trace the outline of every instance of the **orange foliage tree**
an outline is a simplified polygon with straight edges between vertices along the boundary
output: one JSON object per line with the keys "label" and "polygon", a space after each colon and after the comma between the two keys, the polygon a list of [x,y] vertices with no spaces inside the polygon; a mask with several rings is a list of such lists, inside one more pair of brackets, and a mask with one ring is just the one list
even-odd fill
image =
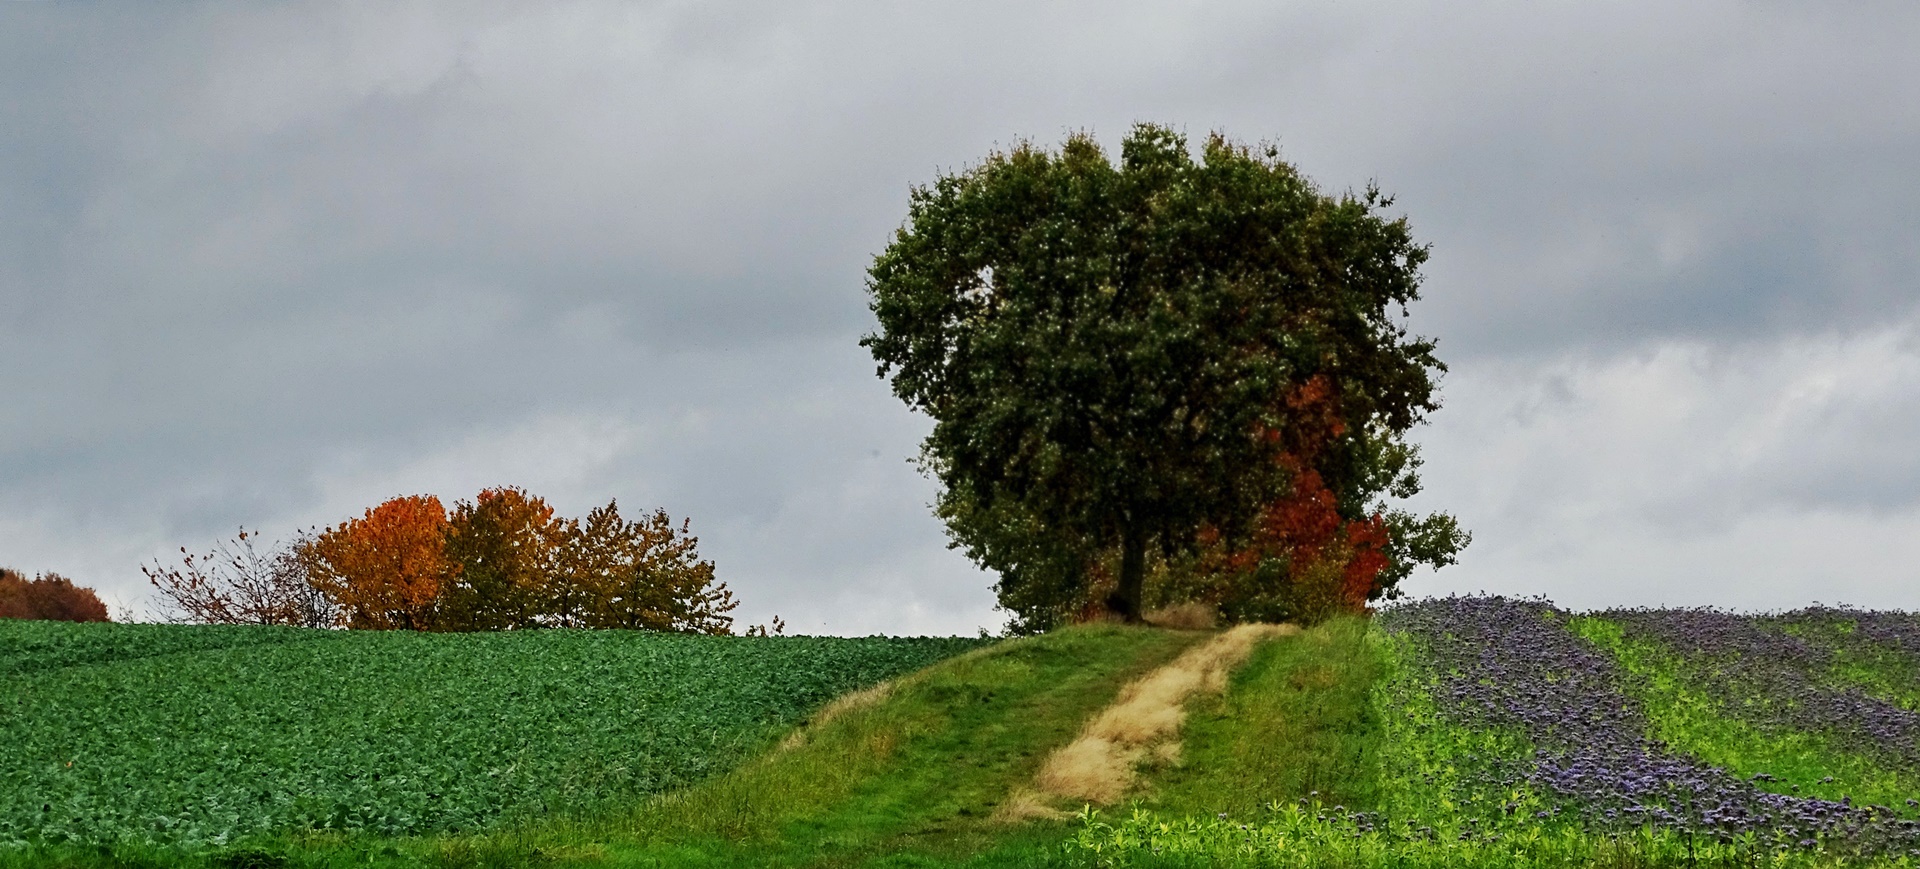
{"label": "orange foliage tree", "polygon": [[443,591],[439,614],[441,630],[488,631],[537,627],[551,623],[552,599],[563,594],[567,586],[557,580],[560,555],[569,535],[567,525],[544,500],[514,486],[485,489],[472,501],[457,502],[446,530],[446,557],[453,566],[451,581]]}
{"label": "orange foliage tree", "polygon": [[31,579],[13,570],[0,568],[0,618],[89,622],[110,622],[106,606],[92,589],[75,585],[71,580],[54,573],[42,574]]}
{"label": "orange foliage tree", "polygon": [[1202,531],[1201,571],[1216,578],[1208,594],[1224,616],[1233,621],[1320,621],[1336,612],[1363,612],[1387,564],[1388,532],[1383,518],[1377,515],[1350,520],[1339,513],[1335,496],[1314,469],[1295,467],[1293,487],[1286,497],[1264,508],[1244,541],[1229,547],[1212,528]]}
{"label": "orange foliage tree", "polygon": [[560,625],[720,634],[730,634],[736,602],[724,583],[716,582],[713,562],[699,559],[696,538],[690,535],[690,522],[684,519],[677,529],[664,509],[632,522],[622,519],[615,501],[589,513],[584,522],[567,522],[566,541],[559,558],[557,587],[549,597],[555,606],[552,614]]}
{"label": "orange foliage tree", "polygon": [[701,559],[687,520],[675,526],[664,509],[628,522],[613,501],[589,513],[584,522],[561,517],[542,499],[516,487],[488,488],[448,512],[434,496],[396,497],[352,519],[262,555],[254,550],[254,535],[245,531],[207,556],[184,555],[183,567],[148,569],[149,578],[189,621],[295,623],[288,601],[298,590],[317,600],[328,625],[359,629],[490,631],[545,627],[618,628],[730,634],[736,602],[727,585],[716,580],[713,562]]}
{"label": "orange foliage tree", "polygon": [[329,527],[298,548],[312,570],[313,583],[338,605],[346,627],[358,629],[393,629],[426,630],[436,627],[437,604],[455,568],[447,555],[448,515],[438,498],[430,495],[396,497],[366,511],[362,517]]}

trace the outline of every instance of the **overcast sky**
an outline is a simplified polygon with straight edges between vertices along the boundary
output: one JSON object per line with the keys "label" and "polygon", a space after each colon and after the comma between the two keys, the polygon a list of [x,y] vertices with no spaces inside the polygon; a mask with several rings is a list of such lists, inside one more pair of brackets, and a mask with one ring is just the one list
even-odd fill
{"label": "overcast sky", "polygon": [[1818,601],[1920,609],[1920,60],[1920,4],[1892,2],[1417,2],[491,3],[0,3],[0,566],[66,574],[129,611],[148,609],[141,562],[255,527],[273,537],[344,519],[394,494],[432,493],[451,503],[489,485],[520,484],[574,515],[607,501],[686,516],[751,624],[778,612],[799,632],[967,633],[1000,627],[987,577],[949,549],[927,506],[935,491],[907,462],[931,424],[896,402],[856,340],[871,327],[863,271],[905,216],[908,190],[1024,137],[1050,144],[1079,129],[1115,144],[1137,120],[1268,141],[1330,192],[1380,183],[1434,251],[1412,328],[1440,340],[1445,406],[1417,436],[1429,460],[1420,507],[1454,511],[1476,536],[1460,565],[1409,580],[1408,591],[1542,593],[1567,606],[1706,604],[1769,609]]}

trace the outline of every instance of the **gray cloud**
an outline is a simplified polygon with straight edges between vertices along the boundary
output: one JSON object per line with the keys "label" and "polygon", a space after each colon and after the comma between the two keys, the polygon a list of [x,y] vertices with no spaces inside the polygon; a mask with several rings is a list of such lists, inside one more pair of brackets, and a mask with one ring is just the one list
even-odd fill
{"label": "gray cloud", "polygon": [[[1432,436],[1434,505],[1460,504],[1483,541],[1441,584],[1551,570],[1579,576],[1598,545],[1574,532],[1597,517],[1695,517],[1706,529],[1751,528],[1757,517],[1862,516],[1869,524],[1906,521],[1920,478],[1899,441],[1920,422],[1920,389],[1885,329],[1916,316],[1920,165],[1920,68],[1907,61],[1920,12],[1896,2],[1818,8],[1760,4],[1277,6],[1270,4],[638,4],[417,4],[401,11],[325,6],[0,4],[0,395],[0,564],[63,571],[136,602],[140,559],[249,526],[327,523],[404,490],[462,497],[483,485],[522,482],[577,512],[609,498],[686,513],[760,618],[777,610],[817,630],[963,630],[995,622],[984,578],[943,546],[926,484],[904,465],[926,425],[895,404],[854,342],[869,327],[861,274],[903,216],[907,189],[1015,141],[1089,128],[1112,143],[1137,119],[1279,141],[1288,157],[1334,191],[1380,181],[1436,250],[1414,324],[1458,364]],[[1620,395],[1678,389],[1694,409],[1671,446],[1641,434]],[[1768,417],[1713,390],[1775,402],[1826,346],[1838,361],[1813,409]],[[1682,492],[1638,481],[1653,466],[1701,483]],[[1676,374],[1680,357],[1721,374]]]}
{"label": "gray cloud", "polygon": [[1469,364],[1454,385],[1453,400],[1473,412],[1448,415],[1424,434],[1432,491],[1424,500],[1454,508],[1480,534],[1459,574],[1425,578],[1419,588],[1474,587],[1548,595],[1579,606],[1657,603],[1787,606],[1818,600],[1920,609],[1920,586],[1913,582],[1920,530],[1920,458],[1909,447],[1920,416],[1920,317],[1866,331],[1840,332],[1741,345],[1670,343],[1636,353],[1570,356],[1546,365],[1512,362]]}

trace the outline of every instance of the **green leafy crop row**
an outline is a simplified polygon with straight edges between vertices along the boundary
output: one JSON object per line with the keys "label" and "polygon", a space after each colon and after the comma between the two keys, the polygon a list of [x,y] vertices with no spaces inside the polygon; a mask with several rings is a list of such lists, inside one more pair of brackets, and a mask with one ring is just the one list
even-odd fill
{"label": "green leafy crop row", "polygon": [[698,636],[619,631],[536,631],[495,634],[436,634],[0,622],[0,841],[222,843],[290,829],[357,829],[386,835],[476,829],[526,811],[588,809],[617,798],[660,791],[726,769],[771,733],[839,693],[899,675],[980,644],[981,640]]}
{"label": "green leafy crop row", "polygon": [[185,629],[175,625],[90,623],[9,620],[0,622],[0,677],[66,667],[110,663],[157,656],[234,647],[324,640],[338,635],[333,633],[274,626],[237,625],[203,626]]}

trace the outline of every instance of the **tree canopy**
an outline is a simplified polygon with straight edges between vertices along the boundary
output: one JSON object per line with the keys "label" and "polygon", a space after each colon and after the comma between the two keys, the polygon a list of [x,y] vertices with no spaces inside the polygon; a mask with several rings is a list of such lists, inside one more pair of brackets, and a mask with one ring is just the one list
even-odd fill
{"label": "tree canopy", "polygon": [[446,511],[436,496],[395,497],[365,511],[363,516],[331,526],[300,546],[300,562],[311,567],[313,584],[339,605],[347,627],[358,629],[385,629],[427,630],[436,627],[438,603],[452,565],[446,554],[449,526]]}
{"label": "tree canopy", "polygon": [[75,585],[71,580],[56,573],[41,574],[31,578],[10,569],[0,568],[0,619],[51,620],[81,622],[110,622],[106,606],[91,588]]}
{"label": "tree canopy", "polygon": [[688,519],[675,525],[664,509],[627,521],[613,500],[579,520],[560,516],[544,499],[516,487],[494,487],[448,510],[435,495],[396,496],[340,524],[301,534],[289,543],[257,548],[258,534],[245,531],[200,557],[181,549],[182,564],[143,567],[173,618],[189,622],[280,624],[376,630],[490,631],[554,627],[635,629],[714,634],[730,634],[737,602],[725,583],[717,580],[713,562],[702,559]]}
{"label": "tree canopy", "polygon": [[1058,603],[1087,586],[1089,566],[1105,551],[1118,554],[1118,580],[1103,604],[1123,618],[1138,619],[1147,559],[1254,541],[1263,516],[1298,489],[1308,470],[1342,518],[1381,524],[1384,560],[1366,597],[1385,595],[1415,562],[1446,563],[1466,540],[1448,516],[1420,518],[1386,508],[1380,497],[1417,492],[1417,457],[1400,437],[1437,408],[1435,344],[1402,324],[1427,254],[1378,189],[1334,197],[1322,193],[1270,147],[1257,150],[1211,135],[1196,160],[1183,136],[1163,126],[1139,125],[1124,140],[1117,165],[1089,135],[1072,135],[1056,153],[1024,143],[912,192],[908,219],[869,271],[870,305],[881,328],[862,339],[900,399],[934,419],[920,462],[944,487],[936,507],[958,547],[1001,576],[1001,603],[1024,617]]}

